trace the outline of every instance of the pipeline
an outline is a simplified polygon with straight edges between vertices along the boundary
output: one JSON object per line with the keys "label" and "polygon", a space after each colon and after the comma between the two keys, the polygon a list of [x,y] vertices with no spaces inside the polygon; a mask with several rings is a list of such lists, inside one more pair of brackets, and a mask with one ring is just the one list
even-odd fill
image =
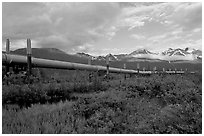
{"label": "pipeline", "polygon": [[[91,65],[75,63],[62,61],[54,60],[45,59],[37,58],[32,57],[32,67],[45,68],[61,69],[74,70],[78,69],[79,70],[96,71],[106,71],[107,69],[106,67],[97,65]],[[2,65],[26,65],[27,63],[27,57],[25,56],[2,53]],[[132,70],[123,69],[110,67],[109,70],[109,72],[114,73],[132,74],[134,74],[138,73],[138,71]]]}

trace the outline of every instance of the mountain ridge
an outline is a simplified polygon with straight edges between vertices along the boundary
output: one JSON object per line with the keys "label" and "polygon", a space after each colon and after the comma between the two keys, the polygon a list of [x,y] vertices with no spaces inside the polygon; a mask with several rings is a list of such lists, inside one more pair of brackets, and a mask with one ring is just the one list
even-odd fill
{"label": "mountain ridge", "polygon": [[[162,52],[157,53],[149,51],[150,50],[144,49],[138,49],[134,51],[129,54],[122,54],[112,55],[111,53],[111,57],[110,61],[116,61],[127,60],[129,59],[131,61],[137,60],[138,62],[138,59],[142,60],[153,60],[170,61],[179,61],[187,60],[191,61],[193,60],[202,59],[202,51],[194,49],[193,48],[190,52],[188,49],[188,47],[184,49],[176,48],[177,49],[169,48],[169,49]],[[95,58],[95,60],[105,60],[107,56],[103,55],[105,56],[94,56]],[[112,59],[113,58],[115,59]]]}
{"label": "mountain ridge", "polygon": [[[109,61],[131,61],[129,62],[136,61],[183,61],[190,60],[188,61],[201,60],[202,58],[202,51],[197,49],[189,49],[188,47],[184,49],[176,48],[177,49],[170,48],[162,52],[158,53],[152,52],[146,49],[138,49],[128,54],[118,54],[114,55],[110,53],[106,55],[102,56],[94,56],[84,52],[73,54],[67,54],[67,53],[55,48],[32,48],[32,52],[36,52],[34,54],[36,55],[44,58],[47,59],[51,57],[51,59],[55,59],[54,55],[55,56],[56,55],[60,56],[61,54],[60,60],[66,60],[68,59],[64,59],[68,57],[70,57],[77,60],[79,59],[83,59],[86,60],[91,58],[93,60],[101,61],[105,61],[108,56],[109,56]],[[26,55],[26,48],[22,48],[14,51],[11,51],[15,54],[18,53],[16,54]],[[53,54],[52,56],[48,55],[46,57],[46,54]],[[64,58],[62,56],[66,57]]]}
{"label": "mountain ridge", "polygon": [[[173,68],[181,69],[185,70],[186,69],[194,71],[202,71],[202,57],[199,61],[195,60],[190,60],[184,61],[186,60],[180,61],[171,61],[171,62],[158,59],[146,58],[138,58],[127,56],[130,54],[120,54],[116,55],[110,54],[114,56],[114,59],[116,56],[118,60],[112,61],[114,60],[110,60],[110,67],[121,68],[123,68],[125,62],[127,69],[137,69],[137,64],[139,63],[141,69],[145,68],[148,69],[152,70],[152,68],[156,67],[161,70],[164,68],[167,69],[175,69]],[[80,56],[76,54],[72,54],[60,53],[56,50],[56,52],[54,52],[55,50],[50,51],[49,49],[33,48],[32,51],[32,56],[36,58],[48,59],[52,60],[56,60],[70,62],[93,65],[97,65],[106,66],[106,60],[104,59],[102,60],[92,59],[91,63],[89,63],[90,61],[91,60],[85,57],[80,57]],[[13,51],[11,51],[11,54],[26,55],[26,48],[22,49],[20,49]],[[99,56],[103,58],[107,55],[102,56]]]}

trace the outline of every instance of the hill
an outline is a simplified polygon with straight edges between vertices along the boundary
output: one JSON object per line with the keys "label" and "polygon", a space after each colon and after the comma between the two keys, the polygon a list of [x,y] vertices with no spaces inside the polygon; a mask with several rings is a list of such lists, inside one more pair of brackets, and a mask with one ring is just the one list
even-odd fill
{"label": "hill", "polygon": [[[57,60],[71,62],[82,63],[87,64],[88,61],[87,58],[82,58],[79,56],[75,55],[67,54],[64,52],[58,49],[52,48],[32,48],[32,55],[33,57],[46,59]],[[25,55],[26,55],[26,48],[22,48],[11,52],[12,54]]]}

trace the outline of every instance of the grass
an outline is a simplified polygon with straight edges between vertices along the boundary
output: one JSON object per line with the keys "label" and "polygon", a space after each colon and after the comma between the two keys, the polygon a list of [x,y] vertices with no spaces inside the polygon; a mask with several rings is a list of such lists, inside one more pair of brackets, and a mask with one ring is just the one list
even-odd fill
{"label": "grass", "polygon": [[[114,77],[114,80],[104,81],[100,79],[90,83],[83,81],[76,84],[65,82],[41,83],[35,83],[30,85],[22,84],[3,85],[3,96],[2,129],[4,134],[17,133],[30,133],[34,134],[47,133],[58,134],[73,133],[82,134],[86,133],[101,134],[140,134],[140,133],[144,134],[148,133],[152,134],[173,133],[183,134],[190,133],[202,133],[202,78],[198,75],[153,75],[149,77],[133,77],[126,80],[120,80]],[[28,105],[23,104],[29,102],[31,103]],[[40,102],[45,99],[44,103]]]}

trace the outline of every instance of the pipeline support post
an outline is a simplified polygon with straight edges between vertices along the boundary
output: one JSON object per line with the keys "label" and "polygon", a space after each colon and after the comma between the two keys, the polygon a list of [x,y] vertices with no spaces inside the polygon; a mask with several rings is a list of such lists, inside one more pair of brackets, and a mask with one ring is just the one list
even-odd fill
{"label": "pipeline support post", "polygon": [[[10,52],[10,43],[9,39],[6,39],[6,53],[9,54]],[[7,64],[6,67],[6,73],[10,72],[9,71],[9,64]]]}
{"label": "pipeline support post", "polygon": [[32,61],[31,57],[32,53],[31,44],[31,40],[29,39],[27,39],[27,72],[28,78],[32,73]]}
{"label": "pipeline support post", "polygon": [[154,73],[157,73],[157,68],[156,65],[153,69]]}
{"label": "pipeline support post", "polygon": [[90,57],[88,57],[88,65],[91,65],[92,58]]}
{"label": "pipeline support post", "polygon": [[106,56],[106,61],[107,71],[106,74],[108,79],[109,77],[109,56],[110,55]]}
{"label": "pipeline support post", "polygon": [[163,73],[165,73],[165,68],[163,68]]}
{"label": "pipeline support post", "polygon": [[137,71],[139,75],[139,72],[140,66],[138,62],[137,65]]}
{"label": "pipeline support post", "polygon": [[[90,57],[88,57],[88,65],[91,65],[92,58]],[[89,75],[88,79],[89,77],[89,82],[91,82],[91,76],[92,76],[91,72],[88,72],[88,77]]]}
{"label": "pipeline support post", "polygon": [[[124,78],[126,81],[126,73],[124,73]],[[125,62],[123,68],[126,69],[126,64]]]}

